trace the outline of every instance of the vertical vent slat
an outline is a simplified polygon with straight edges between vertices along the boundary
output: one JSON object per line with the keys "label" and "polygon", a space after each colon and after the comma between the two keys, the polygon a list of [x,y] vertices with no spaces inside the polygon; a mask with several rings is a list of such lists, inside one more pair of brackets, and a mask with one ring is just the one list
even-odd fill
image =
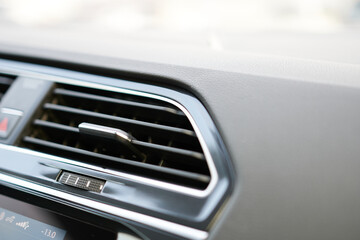
{"label": "vertical vent slat", "polygon": [[[196,134],[185,114],[174,105],[156,99],[102,90],[62,84],[57,84],[55,88],[39,109],[37,115],[27,131],[20,146],[54,155],[128,173],[197,189],[205,189],[211,180],[207,162]],[[81,123],[88,123],[106,129],[114,129],[125,133],[133,138],[130,143],[123,143],[118,140],[105,137],[101,134],[90,135],[78,129]]]}

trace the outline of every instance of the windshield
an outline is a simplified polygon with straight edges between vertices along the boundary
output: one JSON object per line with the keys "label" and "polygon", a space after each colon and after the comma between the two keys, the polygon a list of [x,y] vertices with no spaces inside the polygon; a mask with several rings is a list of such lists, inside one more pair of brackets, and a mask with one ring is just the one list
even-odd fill
{"label": "windshield", "polygon": [[7,25],[22,26],[34,28],[52,28],[87,31],[106,31],[116,34],[141,32],[150,34],[151,32],[164,33],[179,32],[191,34],[209,33],[213,34],[220,33],[235,33],[265,31],[292,31],[329,32],[344,29],[359,29],[360,17],[360,1],[356,0],[238,0],[184,0],[180,1],[162,0],[52,0],[0,0],[0,22],[2,26]]}
{"label": "windshield", "polygon": [[[165,45],[172,44],[171,49],[175,45],[189,46],[204,49],[233,52],[238,51],[259,53],[280,54],[295,52],[294,56],[307,57],[305,49],[309,46],[316,44],[321,51],[324,38],[314,39],[313,35],[326,35],[325,40],[334,42],[319,55],[324,56],[330,54],[328,49],[339,44],[335,41],[344,36],[352,35],[352,38],[344,45],[355,46],[360,32],[360,0],[184,0],[180,1],[170,0],[25,0],[0,0],[0,29],[7,34],[22,33],[12,37],[11,41],[24,41],[24,37],[29,34],[38,36],[39,32],[54,36],[66,36],[71,40],[75,35],[87,39],[101,36],[108,41],[137,42],[160,45],[164,49]],[[38,44],[46,45],[47,41],[39,37]],[[343,58],[347,61],[350,56],[345,52]],[[310,41],[305,38],[310,35],[313,37]],[[309,54],[313,55],[313,49],[309,49]],[[340,58],[338,54],[331,59]],[[300,43],[302,47],[295,47]],[[4,33],[0,40],[5,38]],[[292,41],[293,45],[287,44]]]}

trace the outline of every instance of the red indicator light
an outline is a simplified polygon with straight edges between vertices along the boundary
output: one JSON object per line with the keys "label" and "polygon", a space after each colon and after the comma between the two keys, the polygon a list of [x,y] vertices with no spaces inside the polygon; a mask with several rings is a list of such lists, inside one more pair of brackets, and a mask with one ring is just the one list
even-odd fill
{"label": "red indicator light", "polygon": [[5,132],[7,131],[8,125],[8,119],[6,116],[0,123],[0,131]]}

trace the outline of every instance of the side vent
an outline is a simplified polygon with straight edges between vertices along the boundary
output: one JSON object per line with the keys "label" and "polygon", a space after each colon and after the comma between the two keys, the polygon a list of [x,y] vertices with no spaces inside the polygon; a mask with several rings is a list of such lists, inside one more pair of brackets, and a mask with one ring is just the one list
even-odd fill
{"label": "side vent", "polygon": [[15,77],[9,75],[1,74],[0,75],[0,102],[1,100],[10,86],[13,82],[15,78]]}
{"label": "side vent", "polygon": [[20,144],[23,147],[66,158],[80,161],[130,174],[158,180],[170,183],[197,189],[204,189],[208,186],[210,179],[209,169],[199,141],[186,115],[175,106],[166,102],[150,98],[95,89],[62,84],[58,84],[38,112],[35,119],[27,130]]}

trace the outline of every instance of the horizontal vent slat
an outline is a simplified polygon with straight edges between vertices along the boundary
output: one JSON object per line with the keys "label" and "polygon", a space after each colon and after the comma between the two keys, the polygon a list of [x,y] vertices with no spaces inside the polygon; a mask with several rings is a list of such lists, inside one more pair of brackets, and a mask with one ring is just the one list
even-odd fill
{"label": "horizontal vent slat", "polygon": [[133,144],[136,146],[142,147],[159,151],[164,151],[164,152],[176,154],[184,156],[189,157],[200,160],[205,160],[205,158],[203,154],[197,152],[186,150],[176,148],[172,147],[164,146],[156,144],[148,143],[140,141],[134,140],[133,139]]}
{"label": "horizontal vent slat", "polygon": [[176,178],[177,177],[185,178],[188,181],[194,181],[199,182],[207,185],[210,180],[208,176],[179,170],[162,167],[154,165],[146,164],[141,162],[137,162],[119,158],[91,152],[84,150],[55,143],[39,139],[26,136],[23,141],[34,144],[39,145],[50,148],[59,149],[57,150],[71,152],[77,154],[83,155],[90,158],[96,158],[131,166],[156,172],[156,174],[164,174],[171,175],[170,177]]}
{"label": "horizontal vent slat", "polygon": [[145,122],[130,119],[114,116],[109,115],[101,113],[93,112],[85,110],[78,109],[65,106],[48,103],[47,102],[44,106],[45,110],[46,109],[65,112],[80,115],[104,119],[120,122],[126,124],[130,124],[146,128],[155,129],[161,131],[166,131],[178,134],[183,134],[189,136],[195,137],[196,136],[195,132],[189,130],[172,127],[156,124]]}
{"label": "horizontal vent slat", "polygon": [[52,122],[37,119],[34,121],[34,125],[46,127],[54,128],[59,130],[68,131],[75,133],[79,133],[79,132],[78,128],[73,127],[65,125]]}
{"label": "horizontal vent slat", "polygon": [[155,105],[136,102],[126,100],[116,99],[108,97],[100,96],[92,94],[78,92],[60,88],[56,88],[54,91],[55,94],[85,99],[87,99],[106,102],[117,104],[125,105],[133,107],[137,107],[155,111],[160,111],[181,116],[186,116],[180,111],[176,110],[172,108]]}
{"label": "horizontal vent slat", "polygon": [[[170,155],[176,154],[175,155],[180,155],[180,159],[184,159],[184,157],[189,157],[195,159],[193,160],[201,161],[205,161],[205,156],[201,153],[187,150],[175,148],[174,147],[164,146],[156,144],[148,143],[136,140],[133,140],[133,144],[136,146],[145,148],[150,150],[151,151],[157,151],[161,152],[162,151],[167,153]],[[37,119],[34,121],[34,125],[39,126],[57,129],[59,130],[71,132],[75,134],[79,134],[79,129],[75,127],[72,127],[56,123],[46,121]]]}

